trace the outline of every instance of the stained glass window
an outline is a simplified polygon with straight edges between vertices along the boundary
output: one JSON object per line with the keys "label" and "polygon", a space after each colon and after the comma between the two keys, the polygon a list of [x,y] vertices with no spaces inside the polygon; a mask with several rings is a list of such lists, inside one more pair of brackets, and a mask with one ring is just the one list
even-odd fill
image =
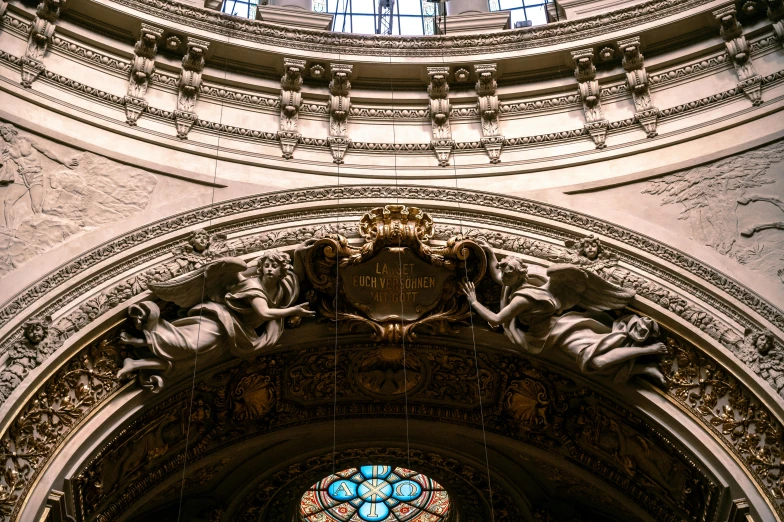
{"label": "stained glass window", "polygon": [[312,486],[302,497],[300,509],[301,520],[305,522],[445,522],[449,513],[450,503],[447,493],[441,485],[422,474],[405,468],[379,465],[348,469],[327,477]]}

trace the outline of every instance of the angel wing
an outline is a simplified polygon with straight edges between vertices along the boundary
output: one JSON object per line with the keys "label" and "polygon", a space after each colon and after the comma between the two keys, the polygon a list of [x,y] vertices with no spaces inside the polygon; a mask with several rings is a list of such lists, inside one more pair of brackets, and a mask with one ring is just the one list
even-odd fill
{"label": "angel wing", "polygon": [[222,303],[228,288],[238,283],[241,279],[241,273],[247,269],[247,265],[242,259],[233,257],[223,257],[185,275],[163,282],[148,284],[149,289],[158,297],[166,301],[172,302],[184,308],[189,308],[208,300],[215,302]]}
{"label": "angel wing", "polygon": [[594,273],[590,272],[569,264],[555,264],[548,268],[547,273],[549,280],[545,287],[560,302],[560,311],[564,311],[574,306],[579,305],[589,311],[603,311],[623,308],[631,302],[635,295],[634,290],[619,287],[606,281]]}

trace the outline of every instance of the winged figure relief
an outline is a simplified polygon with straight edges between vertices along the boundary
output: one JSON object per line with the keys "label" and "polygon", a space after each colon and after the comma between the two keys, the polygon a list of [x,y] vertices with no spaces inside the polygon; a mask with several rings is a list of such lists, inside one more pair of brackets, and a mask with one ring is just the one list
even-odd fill
{"label": "winged figure relief", "polygon": [[[609,376],[616,382],[625,382],[634,375],[644,375],[663,385],[664,380],[654,356],[668,353],[663,343],[651,341],[658,336],[659,325],[651,319],[632,314],[625,315],[615,320],[606,311],[624,309],[633,299],[636,292],[608,282],[591,272],[569,264],[555,264],[548,268],[545,276],[529,275],[527,266],[518,258],[510,256],[499,262],[489,245],[483,245],[488,255],[489,275],[504,288],[499,312],[495,313],[477,301],[475,286],[470,282],[463,284],[463,288],[472,306],[481,317],[493,326],[503,325],[506,336],[516,345],[533,354],[556,350],[578,366],[582,373]],[[569,311],[578,305],[583,311]]]}
{"label": "winged figure relief", "polygon": [[277,343],[283,331],[285,317],[311,317],[316,313],[308,309],[308,303],[294,305],[299,293],[299,281],[302,275],[300,247],[295,254],[295,265],[291,268],[289,255],[281,252],[267,252],[250,267],[241,259],[233,257],[219,258],[185,275],[163,282],[148,284],[153,295],[188,310],[186,317],[169,322],[161,318],[160,308],[155,302],[146,301],[130,306],[128,313],[136,329],[142,333],[144,337],[135,337],[126,332],[122,332],[120,341],[145,353],[144,358],[126,358],[118,374],[121,378],[137,372],[141,384],[157,392],[164,383],[160,373],[168,373],[202,355],[216,355],[228,352],[237,357],[246,357]]}

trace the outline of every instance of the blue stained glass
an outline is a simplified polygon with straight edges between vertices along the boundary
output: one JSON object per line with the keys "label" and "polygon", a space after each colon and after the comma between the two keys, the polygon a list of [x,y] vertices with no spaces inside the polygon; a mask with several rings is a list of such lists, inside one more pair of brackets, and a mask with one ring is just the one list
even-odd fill
{"label": "blue stained glass", "polygon": [[345,522],[356,520],[371,522],[442,522],[448,517],[450,503],[447,493],[438,483],[419,473],[406,469],[380,465],[373,465],[343,471],[327,477],[309,489],[303,496],[301,502],[300,519],[305,522],[325,521],[332,522]]}

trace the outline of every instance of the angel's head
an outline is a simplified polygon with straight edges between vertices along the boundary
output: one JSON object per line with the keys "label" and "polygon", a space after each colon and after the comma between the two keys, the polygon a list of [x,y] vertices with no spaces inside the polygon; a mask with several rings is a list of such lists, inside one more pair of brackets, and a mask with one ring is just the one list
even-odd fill
{"label": "angel's head", "polygon": [[290,256],[286,253],[275,251],[271,251],[262,255],[257,261],[257,272],[262,279],[271,278],[278,280],[283,278],[287,275],[291,261]]}
{"label": "angel's head", "polygon": [[513,256],[508,256],[498,263],[498,267],[501,272],[501,278],[503,285],[513,287],[515,287],[527,281],[528,269],[521,259]]}
{"label": "angel's head", "polygon": [[201,253],[208,249],[210,245],[210,237],[208,233],[203,229],[198,229],[192,233],[189,239],[189,243],[195,252]]}
{"label": "angel's head", "polygon": [[579,254],[592,261],[598,258],[602,251],[602,247],[598,238],[591,235],[581,240],[579,244]]}
{"label": "angel's head", "polygon": [[50,320],[33,319],[25,323],[23,328],[25,336],[31,344],[36,345],[42,342],[48,334]]}

